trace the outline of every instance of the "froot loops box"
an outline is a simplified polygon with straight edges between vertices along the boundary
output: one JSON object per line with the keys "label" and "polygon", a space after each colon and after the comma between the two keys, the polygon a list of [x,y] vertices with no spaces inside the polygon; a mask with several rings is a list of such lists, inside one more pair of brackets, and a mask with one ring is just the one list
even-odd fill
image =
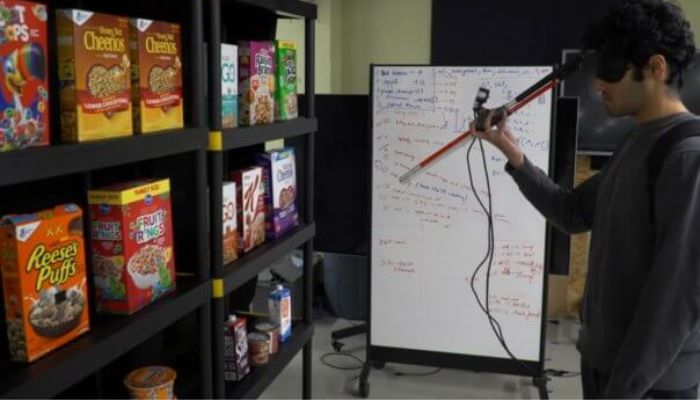
{"label": "froot loops box", "polygon": [[175,290],[175,264],[173,248],[173,233],[171,217],[170,184],[169,178],[162,180],[143,180],[124,183],[98,190],[89,191],[90,219],[92,238],[93,269],[94,281],[96,288],[98,312],[112,314],[132,314]]}

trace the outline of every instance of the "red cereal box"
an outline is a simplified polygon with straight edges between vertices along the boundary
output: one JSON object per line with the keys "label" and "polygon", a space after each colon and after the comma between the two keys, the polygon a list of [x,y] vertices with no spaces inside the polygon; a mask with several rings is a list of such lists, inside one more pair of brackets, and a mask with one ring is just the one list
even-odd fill
{"label": "red cereal box", "polygon": [[21,0],[0,0],[0,61],[3,65],[0,69],[1,94],[0,99],[0,151],[4,151],[33,146],[44,146],[49,144],[49,90],[47,68],[47,11],[45,5]]}
{"label": "red cereal box", "polygon": [[237,202],[239,206],[238,217],[239,236],[242,240],[239,249],[241,253],[247,252],[265,242],[265,210],[264,189],[262,179],[262,168],[258,167],[251,168],[237,171],[232,174],[232,179],[236,182]]}
{"label": "red cereal box", "polygon": [[173,250],[173,233],[171,219],[170,184],[169,178],[162,180],[142,180],[125,183],[88,192],[92,236],[93,268],[97,297],[97,312],[113,314],[131,314],[152,303],[175,289],[175,264]]}

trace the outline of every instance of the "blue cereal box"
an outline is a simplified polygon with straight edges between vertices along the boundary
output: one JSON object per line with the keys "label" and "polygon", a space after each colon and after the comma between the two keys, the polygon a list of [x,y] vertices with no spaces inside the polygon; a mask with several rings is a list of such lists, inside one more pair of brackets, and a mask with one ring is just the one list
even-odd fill
{"label": "blue cereal box", "polygon": [[265,197],[265,212],[266,238],[275,239],[285,234],[299,224],[299,217],[296,202],[296,195],[297,191],[296,184],[295,155],[293,147],[267,152],[258,155],[257,164],[263,168],[263,181]]}

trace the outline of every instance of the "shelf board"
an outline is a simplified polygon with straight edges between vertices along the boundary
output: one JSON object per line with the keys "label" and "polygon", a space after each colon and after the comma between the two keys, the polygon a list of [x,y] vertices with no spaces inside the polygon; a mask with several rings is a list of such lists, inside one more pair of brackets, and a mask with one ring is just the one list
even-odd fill
{"label": "shelf board", "polygon": [[223,130],[223,146],[224,150],[230,150],[255,145],[262,144],[267,141],[294,137],[314,132],[318,129],[318,122],[316,118],[299,118],[286,121],[264,125],[259,125],[226,129]]}
{"label": "shelf board", "polygon": [[262,367],[251,367],[251,373],[240,382],[231,383],[227,383],[226,394],[226,398],[241,399],[258,398],[262,393],[277,377],[280,373],[303,348],[309,342],[313,335],[313,325],[302,324],[300,323],[293,326],[293,335],[289,340],[281,345],[278,353],[270,356],[270,360],[268,364]]}
{"label": "shelf board", "polygon": [[30,148],[0,153],[0,186],[4,186],[82,172],[179,154],[206,148],[208,140],[208,133],[205,128],[186,128],[155,133],[134,135],[126,137],[80,143],[60,144],[44,147]]}
{"label": "shelf board", "polygon": [[0,397],[9,398],[46,398],[53,397],[129,351],[142,342],[209,302],[211,295],[211,283],[181,279],[177,282],[178,288],[175,293],[146,308],[131,316],[99,316],[92,323],[91,330],[83,336],[35,362],[27,365],[11,363],[0,366]]}
{"label": "shelf board", "polygon": [[235,0],[239,3],[266,9],[283,15],[299,16],[300,17],[315,19],[317,18],[317,7],[315,4],[298,0]]}
{"label": "shelf board", "polygon": [[300,226],[288,234],[276,240],[268,242],[241,257],[237,260],[225,266],[224,267],[224,283],[225,293],[230,293],[249,281],[270,265],[295,249],[313,238],[315,234],[316,228],[315,224]]}

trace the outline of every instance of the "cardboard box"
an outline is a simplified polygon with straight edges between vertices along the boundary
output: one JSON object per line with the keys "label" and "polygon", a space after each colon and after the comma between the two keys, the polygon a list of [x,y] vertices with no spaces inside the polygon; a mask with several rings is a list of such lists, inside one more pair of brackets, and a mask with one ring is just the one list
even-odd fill
{"label": "cardboard box", "polygon": [[93,271],[97,297],[97,309],[99,313],[118,314],[131,314],[154,302],[175,290],[176,272],[173,245],[173,233],[171,217],[170,184],[169,178],[161,180],[138,180],[88,192],[92,237]]}
{"label": "cardboard box", "polygon": [[241,126],[273,123],[275,119],[274,112],[275,86],[275,45],[271,42],[247,41],[240,43],[239,52],[239,121]]}
{"label": "cardboard box", "polygon": [[178,129],[184,127],[183,112],[183,103],[180,25],[172,23],[142,19],[131,19],[130,42],[132,68],[131,71],[134,129],[138,134],[170,129]]}
{"label": "cardboard box", "polygon": [[0,236],[0,258],[11,361],[31,362],[62,346],[89,330],[88,299],[82,216],[82,210],[75,204],[67,204],[33,214],[5,216],[2,221]]}
{"label": "cardboard box", "polygon": [[58,62],[60,85],[61,137],[63,141],[78,142],[131,135],[133,131],[132,116],[129,47],[129,22],[127,18],[74,9],[62,9],[57,11]]}
{"label": "cardboard box", "polygon": [[263,181],[265,196],[265,212],[266,238],[271,239],[276,239],[299,225],[299,217],[296,205],[296,197],[297,189],[296,182],[295,155],[293,147],[281,149],[257,155],[257,164],[263,168]]}
{"label": "cardboard box", "polygon": [[236,199],[237,195],[235,182],[223,182],[223,242],[223,260],[224,264],[228,264],[234,261],[238,258],[238,244],[237,203]]}
{"label": "cardboard box", "polygon": [[239,252],[242,253],[248,252],[261,244],[265,242],[265,223],[264,200],[264,191],[262,179],[262,170],[259,166],[237,171],[232,174],[232,178],[236,183],[237,193],[239,237],[241,238],[241,243],[239,247]]}
{"label": "cardboard box", "polygon": [[275,115],[277,121],[282,121],[297,118],[298,114],[297,81],[297,50],[296,45],[293,41],[278,40],[276,43],[276,63],[277,67],[276,80],[277,84],[276,88]]}
{"label": "cardboard box", "polygon": [[234,128],[238,126],[238,46],[230,44],[221,44],[221,70],[222,80],[221,84],[222,94],[222,128]]}
{"label": "cardboard box", "polygon": [[45,146],[49,144],[50,133],[49,92],[47,57],[47,11],[45,5],[21,0],[0,0],[0,58],[4,64],[0,71],[0,80],[2,84],[2,96],[0,96],[0,151],[4,151],[34,146]]}

